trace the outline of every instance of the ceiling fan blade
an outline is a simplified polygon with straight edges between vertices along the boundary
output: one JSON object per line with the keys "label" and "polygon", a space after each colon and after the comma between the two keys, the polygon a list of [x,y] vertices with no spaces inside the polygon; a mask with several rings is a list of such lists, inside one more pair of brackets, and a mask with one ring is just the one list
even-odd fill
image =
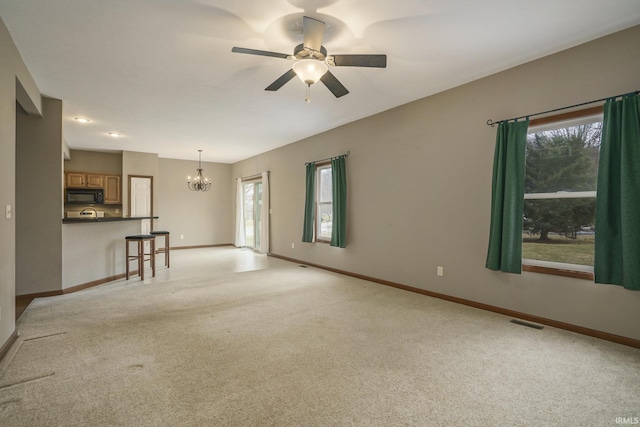
{"label": "ceiling fan blade", "polygon": [[267,91],[276,91],[289,81],[294,77],[296,76],[296,73],[292,70],[294,69],[291,69],[288,71],[280,77],[265,89]]}
{"label": "ceiling fan blade", "polygon": [[346,66],[367,67],[371,67],[386,68],[387,60],[387,56],[383,54],[372,54],[352,55],[346,54],[348,55],[332,55],[335,66]]}
{"label": "ceiling fan blade", "polygon": [[233,47],[231,52],[238,53],[256,55],[288,59],[289,55],[281,53],[250,49],[237,47]]}
{"label": "ceiling fan blade", "polygon": [[321,80],[329,90],[333,93],[336,98],[343,96],[349,93],[349,92],[338,80],[329,70],[321,78]]}
{"label": "ceiling fan blade", "polygon": [[325,23],[321,21],[305,16],[303,18],[303,33],[304,39],[303,43],[304,47],[316,51],[320,51],[322,45],[323,35],[325,27]]}

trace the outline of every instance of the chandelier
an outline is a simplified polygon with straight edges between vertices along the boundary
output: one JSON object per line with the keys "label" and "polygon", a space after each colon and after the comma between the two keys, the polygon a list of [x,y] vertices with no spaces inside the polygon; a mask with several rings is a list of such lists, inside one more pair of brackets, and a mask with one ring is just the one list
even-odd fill
{"label": "chandelier", "polygon": [[204,177],[202,172],[203,170],[201,166],[201,154],[203,150],[198,150],[199,154],[199,164],[197,170],[197,174],[192,180],[191,176],[187,176],[187,184],[189,189],[193,191],[206,191],[210,190],[212,183],[208,178]]}

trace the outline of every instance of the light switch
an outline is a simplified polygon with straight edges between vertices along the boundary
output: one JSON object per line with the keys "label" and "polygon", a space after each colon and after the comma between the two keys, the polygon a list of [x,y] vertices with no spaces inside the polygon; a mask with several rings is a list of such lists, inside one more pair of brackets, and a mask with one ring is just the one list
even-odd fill
{"label": "light switch", "polygon": [[7,219],[11,219],[12,217],[12,206],[8,204],[6,205],[5,206],[5,218]]}

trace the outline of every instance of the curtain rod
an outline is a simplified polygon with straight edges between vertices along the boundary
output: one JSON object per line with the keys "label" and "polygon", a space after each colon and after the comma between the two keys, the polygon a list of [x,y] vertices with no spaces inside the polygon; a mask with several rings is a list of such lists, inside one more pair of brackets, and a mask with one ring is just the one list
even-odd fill
{"label": "curtain rod", "polygon": [[519,119],[541,115],[573,108],[587,105],[599,102],[605,101],[611,98],[616,98],[627,95],[636,94],[640,93],[640,91],[631,92],[618,95],[595,100],[573,105],[537,113],[523,116],[516,117],[511,119],[504,120],[500,120],[496,122],[493,122],[492,119],[487,120],[487,125],[493,127],[501,122],[506,121],[506,122]]}
{"label": "curtain rod", "polygon": [[[244,180],[252,179],[261,177],[262,175],[262,173],[258,173],[250,176],[242,177],[237,178],[237,179]],[[266,171],[267,174],[270,174],[270,171]]]}
{"label": "curtain rod", "polygon": [[309,162],[305,163],[305,166],[310,164],[312,163],[316,163],[321,162],[326,160],[330,160],[337,159],[343,157],[347,157],[350,155],[350,151],[346,151],[348,152],[345,154],[327,158],[322,159],[311,162]]}

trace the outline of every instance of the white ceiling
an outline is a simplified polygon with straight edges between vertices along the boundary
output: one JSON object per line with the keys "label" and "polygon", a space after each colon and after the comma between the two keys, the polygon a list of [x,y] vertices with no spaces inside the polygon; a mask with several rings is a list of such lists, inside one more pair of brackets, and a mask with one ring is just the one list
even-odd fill
{"label": "white ceiling", "polygon": [[[640,23],[640,0],[273,0],[0,0],[0,14],[43,95],[64,100],[64,137],[71,149],[124,150],[159,153],[160,157],[197,160],[197,149],[203,149],[203,161],[232,163],[330,129]],[[332,68],[332,72],[351,92],[338,100],[321,83],[311,87],[312,103],[304,103],[305,85],[296,78],[274,93],[263,90],[292,65],[283,59],[231,53],[234,46],[292,54],[294,46],[302,42],[302,19],[303,14],[327,22],[323,44],[330,54],[372,53],[388,55],[387,69],[342,67]],[[73,117],[88,117],[92,122],[80,125]],[[106,132],[120,132],[124,136],[118,139],[107,136]]]}

